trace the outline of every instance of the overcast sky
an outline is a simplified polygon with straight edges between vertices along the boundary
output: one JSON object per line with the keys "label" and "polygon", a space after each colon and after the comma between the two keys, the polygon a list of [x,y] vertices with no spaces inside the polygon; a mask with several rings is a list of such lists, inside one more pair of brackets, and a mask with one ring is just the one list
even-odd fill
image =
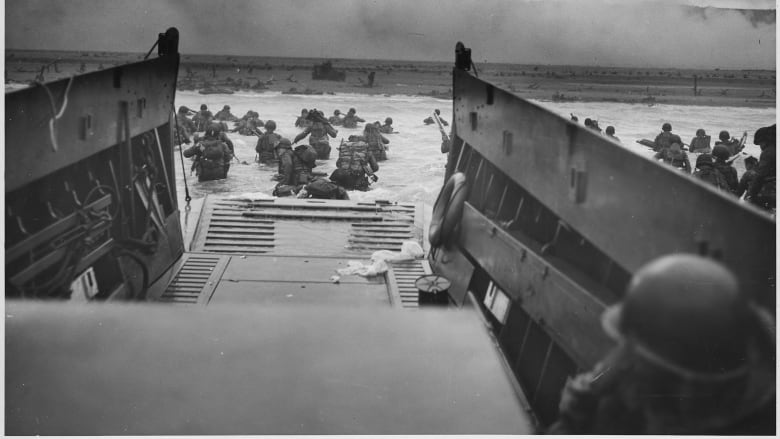
{"label": "overcast sky", "polygon": [[[773,0],[428,0],[65,0],[5,0],[5,48],[14,49],[85,50],[147,52],[160,32],[174,25],[181,33],[180,51],[185,54],[217,54],[300,57],[363,58],[451,61],[455,42],[460,40],[473,50],[475,61],[520,63],[708,68],[776,68],[776,15],[758,21],[745,14],[728,8],[776,9]],[[692,10],[691,5],[712,7],[705,10]]]}

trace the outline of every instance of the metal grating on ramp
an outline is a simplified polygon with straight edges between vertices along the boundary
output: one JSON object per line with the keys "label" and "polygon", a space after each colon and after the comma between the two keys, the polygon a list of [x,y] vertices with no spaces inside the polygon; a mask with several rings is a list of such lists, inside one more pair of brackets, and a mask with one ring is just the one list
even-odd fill
{"label": "metal grating on ramp", "polygon": [[417,218],[419,206],[406,204],[370,203],[341,200],[286,199],[255,200],[239,198],[223,198],[208,196],[205,200],[199,223],[190,247],[191,251],[238,255],[306,255],[358,257],[368,255],[377,250],[400,251],[403,241],[414,241],[422,246],[423,233]]}
{"label": "metal grating on ramp", "polygon": [[162,302],[191,304],[204,303],[208,301],[219,278],[227,263],[227,259],[218,255],[198,254],[186,254],[185,259],[171,283],[167,287],[158,300]]}
{"label": "metal grating on ramp", "polygon": [[393,306],[410,309],[418,309],[418,291],[415,285],[416,279],[424,275],[432,273],[427,260],[421,259],[417,260],[398,262],[394,262],[388,265],[387,279],[391,297],[393,301]]}
{"label": "metal grating on ramp", "polygon": [[274,249],[274,220],[249,217],[241,215],[246,210],[241,208],[241,202],[228,199],[217,199],[214,203],[204,203],[202,215],[202,229],[200,226],[193,244],[197,244],[193,250],[225,254],[264,254]]}
{"label": "metal grating on ramp", "polygon": [[400,251],[402,243],[409,240],[416,240],[413,219],[405,220],[402,219],[394,221],[387,221],[371,223],[366,222],[362,223],[352,223],[348,240],[350,248],[375,251],[385,249],[395,251]]}

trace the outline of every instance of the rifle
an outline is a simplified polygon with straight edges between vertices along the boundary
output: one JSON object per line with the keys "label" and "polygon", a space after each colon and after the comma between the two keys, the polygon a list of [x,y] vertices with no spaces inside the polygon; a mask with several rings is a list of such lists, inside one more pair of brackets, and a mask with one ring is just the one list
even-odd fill
{"label": "rifle", "polygon": [[441,121],[436,113],[434,111],[433,116],[433,117],[437,124],[439,128],[441,135],[442,133],[443,140],[449,140],[449,136],[445,131],[441,122]]}
{"label": "rifle", "polygon": [[744,149],[744,145],[746,141],[748,136],[748,132],[746,131],[744,131],[742,136],[738,144],[736,151],[737,153],[742,151]]}
{"label": "rifle", "polygon": [[[726,163],[731,164],[738,158],[740,157],[740,153],[738,151],[738,153],[726,160]],[[747,155],[747,153],[743,152],[741,152],[742,155]]]}
{"label": "rifle", "polygon": [[313,122],[320,122],[332,127],[331,123],[322,115],[320,115],[319,111],[316,108],[310,109],[306,118],[308,120],[309,120]]}

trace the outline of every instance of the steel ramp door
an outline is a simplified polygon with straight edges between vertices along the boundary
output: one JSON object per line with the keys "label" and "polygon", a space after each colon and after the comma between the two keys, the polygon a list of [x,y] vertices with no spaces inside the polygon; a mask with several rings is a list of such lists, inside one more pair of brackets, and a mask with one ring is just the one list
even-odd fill
{"label": "steel ramp door", "polygon": [[415,241],[422,246],[422,233],[421,206],[413,204],[362,203],[337,200],[289,199],[252,200],[244,198],[222,198],[206,196],[199,221],[190,247],[191,251],[238,255],[260,254],[347,257],[369,256],[376,250],[400,251],[403,241]]}
{"label": "steel ramp door", "polygon": [[418,308],[417,292],[413,282],[417,277],[431,272],[426,260],[421,259],[390,264],[387,274],[369,277],[354,275],[337,276],[336,270],[347,267],[350,260],[368,264],[372,253],[378,250],[400,251],[403,241],[415,241],[422,247],[421,205],[410,204],[362,203],[334,200],[292,199],[252,200],[241,198],[224,198],[208,196],[204,202],[188,253],[179,262],[172,280],[155,300],[173,303],[196,304],[264,304],[335,305],[349,307],[377,307]]}

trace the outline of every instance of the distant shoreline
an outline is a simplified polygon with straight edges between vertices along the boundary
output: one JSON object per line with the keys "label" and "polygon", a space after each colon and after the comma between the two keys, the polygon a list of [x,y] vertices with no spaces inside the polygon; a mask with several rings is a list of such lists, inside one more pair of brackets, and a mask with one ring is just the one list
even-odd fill
{"label": "distant shoreline", "polygon": [[[477,65],[479,76],[524,98],[563,102],[609,102],[648,105],[658,104],[766,108],[776,107],[776,93],[775,70],[715,70],[497,64]],[[269,91],[298,94],[329,94],[352,93],[372,95],[424,96],[451,99],[451,63],[428,61],[422,62],[389,60],[332,60],[333,69],[344,72],[345,81],[312,80],[312,68],[325,60],[310,58],[251,57],[194,55],[182,54],[178,90],[194,90],[203,93],[229,93],[243,90],[260,92]],[[75,74],[137,61],[143,58],[143,54],[95,52],[15,51],[6,51],[5,82],[30,83],[42,77],[46,81],[68,77]],[[368,86],[370,72],[374,72],[374,85]]]}

